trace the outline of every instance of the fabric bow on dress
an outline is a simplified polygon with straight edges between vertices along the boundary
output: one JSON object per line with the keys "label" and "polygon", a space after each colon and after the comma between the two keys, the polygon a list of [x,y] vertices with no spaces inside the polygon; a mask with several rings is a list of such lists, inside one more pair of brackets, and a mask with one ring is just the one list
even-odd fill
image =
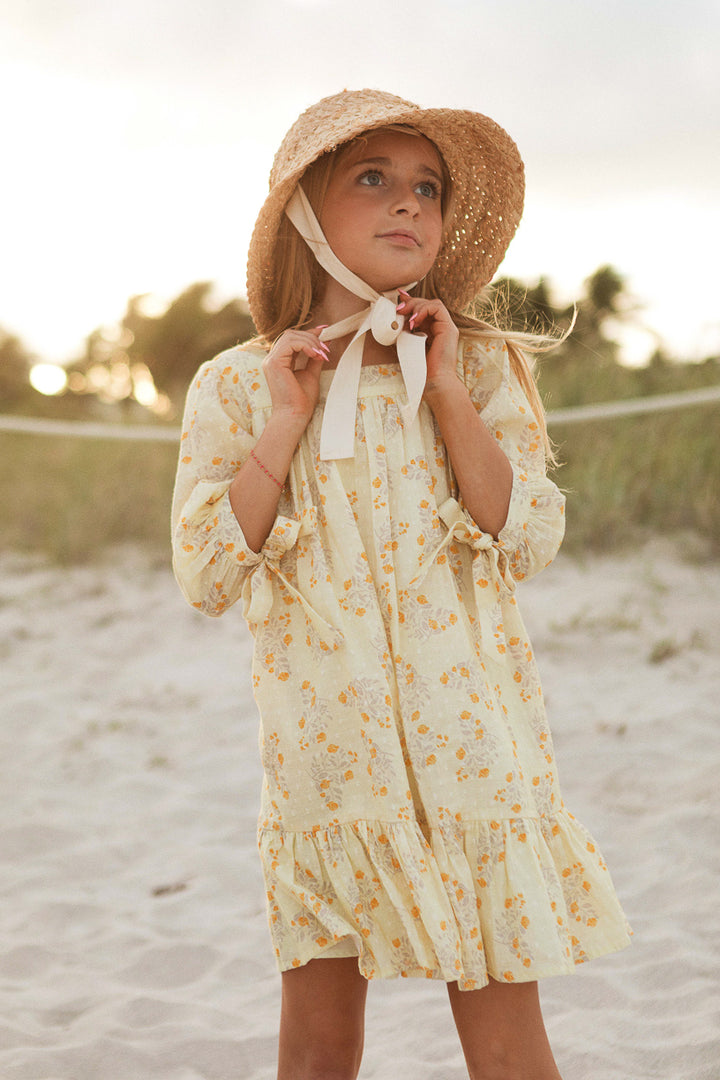
{"label": "fabric bow on dress", "polygon": [[[320,458],[326,460],[354,457],[355,417],[365,335],[369,330],[377,342],[383,345],[395,345],[408,399],[401,411],[404,423],[409,426],[416,418],[425,385],[427,372],[425,348],[426,335],[410,333],[404,329],[405,318],[396,311],[399,300],[398,290],[380,294],[346,267],[332,251],[302,187],[298,184],[285,210],[287,216],[313,252],[319,264],[338,282],[355,295],[370,302],[367,308],[323,330],[319,338],[325,342],[356,332],[340,358],[327,396],[321,429]],[[408,290],[418,283],[414,282],[403,287]]]}
{"label": "fabric bow on dress", "polygon": [[410,581],[411,588],[418,589],[424,581],[430,569],[453,543],[464,543],[473,550],[473,570],[472,574],[478,621],[483,642],[490,660],[497,658],[490,646],[495,641],[497,655],[506,652],[506,645],[500,603],[515,592],[516,584],[509,566],[508,556],[499,543],[489,534],[482,531],[453,497],[445,500],[438,509],[439,516],[448,531],[443,540],[431,553],[420,559],[420,573]]}

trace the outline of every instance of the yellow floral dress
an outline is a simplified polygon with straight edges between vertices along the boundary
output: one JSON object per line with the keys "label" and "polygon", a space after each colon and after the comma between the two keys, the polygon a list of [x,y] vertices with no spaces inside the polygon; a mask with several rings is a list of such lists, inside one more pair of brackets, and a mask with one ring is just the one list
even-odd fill
{"label": "yellow floral dress", "polygon": [[503,342],[461,341],[458,368],[478,411],[512,463],[514,478],[509,516],[498,540],[481,531],[464,508],[433,416],[426,403],[409,429],[403,425],[404,382],[396,365],[361,369],[354,458],[327,462],[318,457],[323,400],[334,372],[321,375],[321,400],[297,450],[274,526],[260,554],[250,550],[229,504],[228,487],[272,414],[258,348],[233,348],[201,367],[188,393],[173,510],[174,569],[184,595],[197,610],[217,617],[240,598],[254,639],[253,684],[260,715],[264,780],[258,837],[267,890],[270,928],[281,971],[318,957],[356,956],[366,978],[405,975],[457,981],[462,989],[482,987],[488,980],[525,981],[570,971],[575,964],[628,944],[628,927],[596,844],[562,804],[536,663],[516,602],[516,584],[549,565],[564,531],[564,498],[545,474],[543,447],[534,415],[510,367]]}

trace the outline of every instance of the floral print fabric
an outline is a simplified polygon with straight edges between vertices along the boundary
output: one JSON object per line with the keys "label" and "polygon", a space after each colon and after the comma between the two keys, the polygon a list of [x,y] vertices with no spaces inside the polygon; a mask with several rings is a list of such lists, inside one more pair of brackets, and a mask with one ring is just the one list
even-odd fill
{"label": "floral print fabric", "polygon": [[274,527],[260,553],[250,550],[229,504],[228,487],[262,432],[272,409],[258,348],[233,348],[201,368],[188,394],[173,511],[174,572],[188,601],[207,615],[219,615],[240,599],[254,639],[253,686],[260,713],[264,780],[258,837],[267,888],[270,926],[280,969],[298,966],[317,956],[356,956],[366,978],[402,975],[457,980],[462,989],[481,987],[489,980],[531,980],[572,970],[575,964],[628,943],[628,929],[603,860],[593,840],[562,804],[537,668],[516,601],[516,586],[552,561],[564,530],[564,497],[547,477],[539,427],[514,375],[503,342],[461,341],[458,369],[484,422],[500,442],[514,469],[509,517],[497,540],[481,531],[465,509],[430,409],[424,403],[410,428],[403,425],[404,384],[397,365],[361,369],[354,458],[323,462],[318,455],[323,403],[333,372],[321,375],[321,400],[294,456]]}

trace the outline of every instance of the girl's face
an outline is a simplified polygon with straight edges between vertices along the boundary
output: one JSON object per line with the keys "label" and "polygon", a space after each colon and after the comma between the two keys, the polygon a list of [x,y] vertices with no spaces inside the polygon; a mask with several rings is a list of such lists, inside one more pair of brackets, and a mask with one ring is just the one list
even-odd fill
{"label": "girl's face", "polygon": [[430,270],[440,248],[442,236],[442,165],[438,152],[427,138],[397,131],[371,134],[357,141],[340,159],[329,182],[319,219],[327,241],[338,258],[353,272],[378,292],[384,292],[422,279]]}

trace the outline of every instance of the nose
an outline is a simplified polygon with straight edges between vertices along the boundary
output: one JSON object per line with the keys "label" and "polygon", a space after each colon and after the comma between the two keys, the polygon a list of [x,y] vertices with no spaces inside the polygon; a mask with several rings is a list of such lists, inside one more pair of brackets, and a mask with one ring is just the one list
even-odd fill
{"label": "nose", "polygon": [[412,185],[408,184],[403,186],[396,194],[392,209],[396,213],[414,216],[418,214],[420,209],[420,201]]}

